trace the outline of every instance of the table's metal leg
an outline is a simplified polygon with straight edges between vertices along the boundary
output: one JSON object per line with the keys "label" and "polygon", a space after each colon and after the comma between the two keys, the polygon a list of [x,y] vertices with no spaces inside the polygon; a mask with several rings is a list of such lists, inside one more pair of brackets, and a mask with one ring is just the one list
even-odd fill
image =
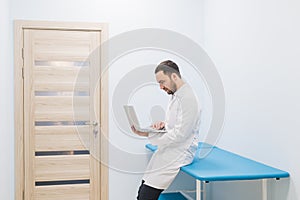
{"label": "table's metal leg", "polygon": [[206,200],[206,183],[204,183],[201,181],[200,180],[196,180],[196,200]]}
{"label": "table's metal leg", "polygon": [[201,200],[201,195],[202,191],[201,190],[201,186],[202,182],[201,181],[196,179],[196,200]]}
{"label": "table's metal leg", "polygon": [[262,179],[262,200],[267,200],[268,199],[267,190],[267,179]]}
{"label": "table's metal leg", "polygon": [[206,184],[207,186],[206,182],[203,182],[202,185],[202,190],[203,198],[202,196],[203,200],[206,200]]}

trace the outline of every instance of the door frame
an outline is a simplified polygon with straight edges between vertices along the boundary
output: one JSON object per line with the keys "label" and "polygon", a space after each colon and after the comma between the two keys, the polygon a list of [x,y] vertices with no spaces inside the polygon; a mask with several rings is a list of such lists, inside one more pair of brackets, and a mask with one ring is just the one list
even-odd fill
{"label": "door frame", "polygon": [[[24,157],[24,118],[23,114],[24,108],[24,58],[23,46],[24,42],[23,33],[24,29],[40,29],[55,30],[100,31],[101,33],[101,43],[102,43],[108,40],[108,23],[97,23],[75,22],[66,22],[44,21],[20,20],[15,20],[14,23],[14,112],[15,148],[15,200],[24,200],[25,181],[24,178],[25,174]],[[102,60],[105,60],[103,51],[101,51],[101,71],[106,71],[101,75],[100,108],[101,112],[100,117],[101,134],[100,138],[101,142],[101,153],[100,174],[100,180],[101,184],[100,191],[100,200],[108,200],[108,165],[107,167],[108,159],[108,146],[107,142],[108,134],[108,119],[108,71]]]}

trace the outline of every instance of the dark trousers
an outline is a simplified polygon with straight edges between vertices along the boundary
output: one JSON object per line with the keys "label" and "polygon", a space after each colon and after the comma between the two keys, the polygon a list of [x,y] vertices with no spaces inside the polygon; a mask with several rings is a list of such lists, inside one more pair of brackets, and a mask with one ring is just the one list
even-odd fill
{"label": "dark trousers", "polygon": [[144,184],[145,181],[143,179],[141,186],[139,188],[138,193],[137,200],[158,200],[159,197],[163,190],[164,189],[160,189],[154,188],[150,186]]}

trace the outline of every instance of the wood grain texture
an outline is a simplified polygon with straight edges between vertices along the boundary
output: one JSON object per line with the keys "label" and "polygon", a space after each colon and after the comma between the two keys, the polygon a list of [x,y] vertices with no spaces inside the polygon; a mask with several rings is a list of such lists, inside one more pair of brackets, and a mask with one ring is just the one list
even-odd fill
{"label": "wood grain texture", "polygon": [[23,64],[22,51],[24,38],[23,37],[23,33],[22,24],[18,21],[14,21],[14,85],[15,83],[14,90],[14,108],[15,112],[14,116],[15,142],[15,200],[23,200],[23,194],[25,186],[24,181],[24,140],[24,120],[23,115],[24,103],[23,86],[24,88],[22,74],[23,68]]}
{"label": "wood grain texture", "polygon": [[[107,24],[91,23],[53,22],[37,21],[24,21],[20,20],[15,22],[15,137],[15,158],[16,162],[15,169],[16,185],[15,200],[22,200],[24,195],[24,200],[47,199],[73,199],[108,200],[108,169],[94,157],[84,158],[88,155],[42,156],[35,156],[35,151],[62,151],[83,150],[87,147],[81,141],[86,141],[97,155],[107,155],[108,149],[103,149],[101,145],[102,141],[102,134],[95,138],[92,132],[92,126],[84,127],[85,131],[79,131],[84,134],[85,139],[80,138],[83,134],[77,134],[72,126],[35,126],[35,121],[72,121],[74,117],[74,110],[72,110],[72,101],[64,97],[58,98],[42,98],[35,96],[35,92],[65,92],[80,91],[93,95],[91,100],[86,105],[86,98],[82,106],[79,102],[76,120],[89,121],[99,121],[103,129],[108,130],[108,120],[102,124],[102,117],[108,116],[108,112],[102,116],[103,111],[108,107],[108,90],[102,91],[103,86],[99,87],[95,93],[91,87],[95,86],[104,67],[98,57],[87,58],[91,52],[98,48],[101,42],[107,40]],[[66,181],[70,178],[77,180],[83,178],[90,179],[91,184],[43,186],[35,186],[35,180],[55,180],[61,178]],[[48,63],[57,62],[53,65],[33,65],[36,61]],[[24,63],[24,80],[22,77],[23,61]],[[24,59],[22,59],[22,48],[24,48]],[[81,63],[85,66],[77,66]],[[80,72],[80,80],[77,79]]]}
{"label": "wood grain texture", "polygon": [[82,150],[88,150],[89,146],[89,126],[35,126],[35,151],[61,151]]}
{"label": "wood grain texture", "polygon": [[25,177],[25,192],[24,196],[25,200],[29,200],[33,199],[35,182],[34,179],[35,166],[34,161],[34,154],[35,156],[34,148],[35,144],[34,143],[34,100],[33,102],[34,96],[34,89],[33,91],[34,86],[33,81],[34,83],[34,78],[32,75],[32,67],[33,59],[32,55],[34,50],[33,46],[31,45],[33,42],[33,38],[29,30],[24,30],[24,136],[25,134],[24,141],[24,161],[25,171],[24,169]]}
{"label": "wood grain texture", "polygon": [[36,156],[35,161],[35,181],[47,181],[68,180],[79,180],[90,179],[90,155],[60,155],[58,156]]}
{"label": "wood grain texture", "polygon": [[90,193],[89,195],[90,188],[89,184],[77,184],[75,185],[66,185],[46,186],[39,186],[35,188],[35,199],[38,200],[86,200],[90,199]]}
{"label": "wood grain texture", "polygon": [[49,83],[53,82],[54,83],[66,83],[70,82],[73,83],[76,81],[84,82],[88,83],[89,81],[89,68],[87,67],[66,66],[45,66],[39,67],[39,66],[34,68],[35,83],[45,83],[43,82]]}

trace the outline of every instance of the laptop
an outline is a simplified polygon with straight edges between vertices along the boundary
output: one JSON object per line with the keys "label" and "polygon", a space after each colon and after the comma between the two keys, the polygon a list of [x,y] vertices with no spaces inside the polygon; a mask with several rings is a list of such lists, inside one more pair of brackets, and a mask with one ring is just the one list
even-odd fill
{"label": "laptop", "polygon": [[136,130],[143,132],[158,133],[164,133],[167,131],[164,129],[158,130],[151,127],[143,128],[141,128],[134,108],[132,105],[124,105],[124,109],[129,123],[131,128],[131,126],[134,126]]}

